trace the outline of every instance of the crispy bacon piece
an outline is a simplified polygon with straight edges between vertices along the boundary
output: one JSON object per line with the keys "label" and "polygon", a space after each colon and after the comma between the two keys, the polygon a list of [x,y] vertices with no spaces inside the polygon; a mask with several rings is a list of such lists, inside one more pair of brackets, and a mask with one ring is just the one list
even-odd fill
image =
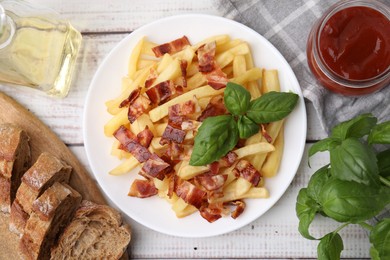
{"label": "crispy bacon piece", "polygon": [[210,172],[206,172],[208,173],[201,174],[195,177],[195,182],[198,183],[207,190],[209,191],[213,191],[217,190],[223,186],[226,181],[228,176],[226,174],[224,175],[218,174],[220,175],[216,175]]}
{"label": "crispy bacon piece", "polygon": [[176,188],[175,193],[187,203],[194,206],[199,209],[204,201],[206,197],[207,193],[204,191],[200,189],[191,183],[187,181],[182,181]]}
{"label": "crispy bacon piece", "polygon": [[141,198],[145,198],[150,197],[157,194],[159,192],[158,191],[152,182],[148,180],[144,180],[136,179],[132,184],[129,191],[128,196],[136,197]]}
{"label": "crispy bacon piece", "polygon": [[121,108],[127,106],[128,106],[136,100],[140,95],[141,90],[142,89],[138,88],[134,90],[130,93],[130,94],[128,98],[122,101],[119,106]]}
{"label": "crispy bacon piece", "polygon": [[186,36],[183,36],[183,37],[176,39],[170,42],[159,45],[153,48],[152,49],[156,57],[160,57],[164,55],[166,53],[173,54],[182,50],[187,46],[191,44]]}
{"label": "crispy bacon piece", "polygon": [[181,143],[183,142],[186,135],[186,132],[180,129],[174,127],[169,124],[168,124],[163,133],[162,137],[160,141],[160,144],[163,145],[168,143],[168,141],[171,141],[177,143]]}
{"label": "crispy bacon piece", "polygon": [[246,205],[244,201],[239,200],[237,201],[236,201],[230,203],[237,207],[235,209],[231,214],[231,216],[234,220],[235,219],[241,215],[245,209]]}
{"label": "crispy bacon piece", "polygon": [[191,130],[197,130],[200,125],[199,121],[193,120],[186,120],[181,123],[181,129],[186,131]]}
{"label": "crispy bacon piece", "polygon": [[187,116],[192,114],[196,112],[198,107],[194,100],[190,100],[186,101],[186,102],[174,105],[169,107],[168,112],[168,116],[169,124],[176,127],[177,128],[181,128],[181,123],[182,125],[183,121],[188,120]]}
{"label": "crispy bacon piece", "polygon": [[199,63],[198,64],[198,70],[203,73],[207,73],[212,71],[216,68],[215,62],[216,42],[214,41],[203,45],[198,48],[197,53]]}
{"label": "crispy bacon piece", "polygon": [[121,146],[120,148],[129,152],[141,163],[147,161],[151,155],[151,154],[147,148],[141,145],[138,141],[136,136],[128,129],[122,125],[115,131],[114,136],[119,142],[120,142]]}
{"label": "crispy bacon piece", "polygon": [[201,115],[196,119],[201,122],[202,122],[207,118],[213,116],[223,115],[228,113],[228,112],[223,102],[223,97],[221,96],[216,96],[212,98],[211,98],[209,103],[206,107],[202,112]]}
{"label": "crispy bacon piece", "polygon": [[192,149],[192,145],[186,145],[180,144],[173,142],[169,141],[168,146],[164,154],[166,156],[172,161],[189,160],[191,155]]}
{"label": "crispy bacon piece", "polygon": [[216,175],[214,174],[218,174],[220,167],[220,165],[218,161],[216,161],[210,164],[209,165],[210,173]]}
{"label": "crispy bacon piece", "polygon": [[212,207],[202,207],[200,210],[200,215],[210,223],[212,223],[221,218],[222,216],[222,212],[220,208]]}
{"label": "crispy bacon piece", "polygon": [[174,84],[172,80],[166,80],[148,89],[146,92],[147,95],[153,104],[161,104],[165,101],[169,99],[176,91]]}
{"label": "crispy bacon piece", "polygon": [[219,160],[220,167],[229,167],[233,165],[237,158],[238,157],[237,154],[231,151],[230,151],[223,157]]}
{"label": "crispy bacon piece", "polygon": [[265,128],[265,125],[263,124],[261,124],[261,130],[262,136],[266,139],[268,143],[272,143],[273,139],[272,141],[272,138],[267,132]]}
{"label": "crispy bacon piece", "polygon": [[151,131],[147,125],[145,128],[145,129],[137,134],[137,138],[140,144],[145,147],[148,148],[154,136],[152,132]]}
{"label": "crispy bacon piece", "polygon": [[219,68],[217,68],[212,71],[206,74],[205,75],[207,81],[210,86],[217,90],[226,87],[228,80],[227,75]]}
{"label": "crispy bacon piece", "polygon": [[257,186],[261,178],[261,176],[260,172],[255,169],[248,161],[244,160],[240,160],[237,164],[233,170],[234,175],[237,177],[241,177],[245,179],[251,183],[255,186]]}
{"label": "crispy bacon piece", "polygon": [[147,88],[148,89],[153,83],[158,76],[157,70],[154,68],[150,68],[150,73],[149,73],[145,82],[145,88]]}
{"label": "crispy bacon piece", "polygon": [[146,161],[141,170],[140,174],[148,178],[156,178],[160,180],[162,180],[166,177],[164,176],[171,171],[171,167],[170,164],[161,159],[158,155],[154,154],[153,153],[147,161]]}
{"label": "crispy bacon piece", "polygon": [[181,83],[182,84],[178,83],[177,84],[184,88],[188,87],[187,86],[187,78],[186,80],[187,72],[187,64],[188,64],[186,60],[180,60],[180,64],[181,72],[182,76],[180,77]]}
{"label": "crispy bacon piece", "polygon": [[128,112],[128,118],[130,122],[131,123],[132,123],[140,116],[148,110],[150,104],[150,100],[146,97],[142,95],[140,95],[131,103],[130,104]]}

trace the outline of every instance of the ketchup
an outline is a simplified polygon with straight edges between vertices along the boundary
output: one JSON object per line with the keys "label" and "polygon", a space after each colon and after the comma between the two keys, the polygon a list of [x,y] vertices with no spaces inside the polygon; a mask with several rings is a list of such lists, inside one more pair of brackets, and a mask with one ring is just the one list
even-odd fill
{"label": "ketchup", "polygon": [[319,43],[320,47],[320,53],[326,64],[332,71],[341,77],[352,80],[364,80],[372,78],[386,71],[390,64],[390,21],[380,12],[367,7],[351,7],[340,11],[333,15],[326,23],[320,35]]}
{"label": "ketchup", "polygon": [[[309,66],[313,73],[324,86],[332,90],[343,94],[352,95],[368,94],[390,84],[390,26],[389,13],[385,14],[373,8],[366,6],[341,6],[348,5],[348,1],[344,1],[334,7],[336,11],[332,10],[327,13],[319,20],[309,36],[307,51]],[[385,6],[386,11],[389,12],[389,7]],[[377,1],[366,1],[372,3]]]}

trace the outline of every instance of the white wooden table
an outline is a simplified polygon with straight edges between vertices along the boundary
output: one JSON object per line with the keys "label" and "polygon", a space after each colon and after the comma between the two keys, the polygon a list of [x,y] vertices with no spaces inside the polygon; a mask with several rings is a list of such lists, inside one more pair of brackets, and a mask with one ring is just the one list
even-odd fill
{"label": "white wooden table", "polygon": [[[82,132],[82,118],[85,99],[90,82],[97,68],[104,58],[115,45],[127,35],[140,26],[160,18],[176,14],[191,13],[202,13],[218,15],[218,11],[213,6],[212,1],[204,0],[189,1],[175,0],[166,1],[162,0],[115,0],[111,1],[101,0],[88,1],[84,0],[35,0],[35,2],[48,6],[59,12],[64,19],[69,19],[74,26],[83,33],[83,44],[78,59],[76,72],[71,90],[68,97],[62,100],[54,99],[32,90],[25,88],[18,88],[0,85],[0,89],[17,100],[30,110],[52,129],[70,148],[89,170],[88,162],[84,150]],[[316,258],[316,252],[317,242],[304,239],[297,231],[298,221],[295,212],[295,202],[299,189],[306,185],[311,175],[318,167],[327,163],[328,158],[327,154],[316,155],[311,161],[312,168],[308,168],[307,151],[312,143],[326,136],[310,103],[306,102],[308,122],[308,129],[306,151],[295,178],[284,195],[273,208],[264,215],[252,223],[234,232],[215,237],[198,239],[180,238],[168,236],[151,230],[129,219],[133,233],[130,250],[132,259],[154,259],[158,258],[171,259],[198,258],[208,259],[213,258],[269,259]],[[343,258],[369,258],[369,242],[366,232],[356,225],[342,230],[341,234],[344,240]],[[337,225],[328,219],[320,219],[313,224],[311,230],[317,237],[334,229]]]}

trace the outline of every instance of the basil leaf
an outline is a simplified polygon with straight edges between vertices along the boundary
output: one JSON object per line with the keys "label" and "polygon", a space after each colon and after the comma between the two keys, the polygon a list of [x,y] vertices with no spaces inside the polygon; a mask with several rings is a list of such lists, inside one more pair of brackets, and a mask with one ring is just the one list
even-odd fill
{"label": "basil leaf", "polygon": [[197,166],[205,165],[213,162],[218,160],[227,153],[234,148],[238,141],[238,132],[237,125],[233,117],[229,115],[221,115],[223,116],[218,116],[206,118],[201,125],[195,138],[194,146],[192,154],[190,160],[190,165]]}
{"label": "basil leaf", "polygon": [[231,114],[236,115],[241,115],[246,113],[249,107],[250,103],[251,96],[249,92],[243,87],[237,84],[230,82],[228,82],[226,88],[224,92],[224,103],[227,109]]}
{"label": "basil leaf", "polygon": [[239,136],[242,139],[246,139],[259,132],[259,125],[253,122],[252,120],[245,116],[240,116],[237,123],[238,126]]}
{"label": "basil leaf", "polygon": [[341,123],[334,127],[331,134],[331,137],[343,140],[347,138],[352,137],[360,138],[370,133],[371,130],[375,125],[378,119],[371,114],[362,114],[350,120]]}
{"label": "basil leaf", "polygon": [[299,223],[298,230],[302,236],[308,239],[314,240],[315,238],[310,235],[309,231],[309,227],[312,222],[313,221],[318,210],[318,206],[315,201],[308,196],[306,188],[302,188],[299,192],[297,199],[296,208],[296,213],[299,219]]}
{"label": "basil leaf", "polygon": [[390,175],[390,149],[388,149],[381,152],[376,155],[377,159],[378,162],[377,162],[379,173],[379,175],[385,177],[389,177]]}
{"label": "basil leaf", "polygon": [[318,203],[320,201],[319,196],[320,198],[320,193],[325,183],[329,180],[330,176],[330,172],[329,165],[326,165],[315,172],[311,177],[308,184],[307,188],[307,192],[308,196]]}
{"label": "basil leaf", "polygon": [[317,252],[318,260],[339,260],[341,255],[341,251],[344,249],[343,246],[343,242],[341,236],[337,233],[333,233],[333,232],[324,236],[321,240],[317,248]]}
{"label": "basil leaf", "polygon": [[338,139],[332,138],[326,138],[324,139],[319,141],[312,145],[309,150],[309,158],[318,152],[329,151],[334,148],[340,145],[340,141]]}
{"label": "basil leaf", "polygon": [[370,233],[370,237],[369,238],[373,248],[374,248],[380,259],[390,259],[390,218],[385,218],[374,226]]}
{"label": "basil leaf", "polygon": [[341,180],[354,181],[367,185],[373,185],[377,186],[380,184],[378,168],[374,151],[367,145],[362,143],[357,138],[349,138],[341,142],[343,143],[330,151],[331,172],[333,176]]}
{"label": "basil leaf", "polygon": [[298,101],[299,97],[297,94],[293,93],[279,92],[271,91],[254,100],[250,101],[250,106],[247,112],[247,115],[250,119],[259,124],[262,123],[267,123],[277,121],[282,119],[292,112]]}
{"label": "basil leaf", "polygon": [[390,121],[389,121],[382,123],[375,126],[368,137],[368,142],[371,144],[390,144]]}
{"label": "basil leaf", "polygon": [[319,196],[322,211],[328,216],[339,222],[346,222],[357,223],[373,217],[379,213],[387,204],[390,198],[390,193],[388,187],[379,187],[369,186],[355,182],[349,181],[345,181],[334,178],[330,178],[324,185]]}

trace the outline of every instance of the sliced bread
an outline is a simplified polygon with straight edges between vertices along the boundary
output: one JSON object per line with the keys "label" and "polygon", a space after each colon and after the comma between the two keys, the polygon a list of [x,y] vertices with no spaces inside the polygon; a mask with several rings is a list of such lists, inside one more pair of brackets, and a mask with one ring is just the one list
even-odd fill
{"label": "sliced bread", "polygon": [[0,127],[0,210],[4,212],[10,212],[11,205],[15,198],[16,192],[21,183],[21,178],[30,165],[31,161],[31,153],[29,143],[29,137],[26,132],[16,125],[8,124],[2,124]]}
{"label": "sliced bread", "polygon": [[129,228],[123,224],[119,212],[109,206],[103,205],[98,205],[89,201],[83,200],[72,221],[59,238],[58,246],[54,247],[51,253],[51,259],[125,259],[127,255],[126,250],[131,238],[131,233]]}
{"label": "sliced bread", "polygon": [[72,169],[66,163],[54,156],[48,153],[42,153],[32,167],[23,175],[21,184],[16,194],[16,198],[12,205],[10,219],[10,230],[20,235],[22,234],[27,220],[32,211],[33,202],[55,182],[61,182],[68,183],[69,181]]}
{"label": "sliced bread", "polygon": [[21,252],[24,258],[29,259],[50,259],[50,250],[55,245],[59,235],[60,235],[65,227],[69,224],[73,217],[82,200],[81,195],[76,191],[66,184],[55,182],[52,186],[45,191],[38,199],[33,202],[33,209],[29,219],[28,220],[23,234],[21,238],[20,245]]}

